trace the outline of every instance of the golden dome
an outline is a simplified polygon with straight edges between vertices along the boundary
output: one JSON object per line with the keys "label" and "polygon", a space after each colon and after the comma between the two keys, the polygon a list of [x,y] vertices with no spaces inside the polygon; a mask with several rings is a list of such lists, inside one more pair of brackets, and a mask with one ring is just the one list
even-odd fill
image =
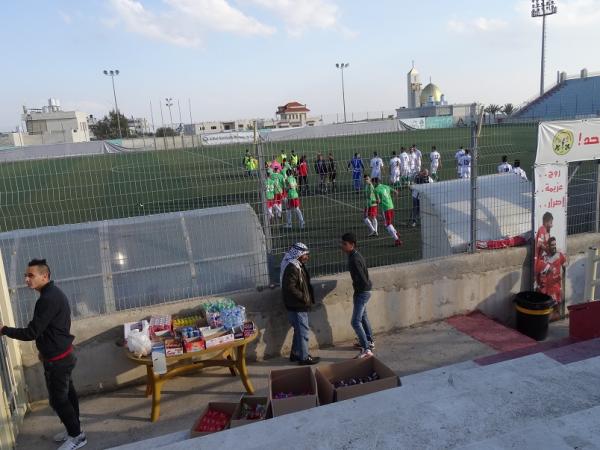
{"label": "golden dome", "polygon": [[421,105],[426,105],[429,101],[429,97],[432,97],[434,102],[440,102],[441,100],[442,92],[434,83],[430,83],[424,87],[420,95],[420,101]]}

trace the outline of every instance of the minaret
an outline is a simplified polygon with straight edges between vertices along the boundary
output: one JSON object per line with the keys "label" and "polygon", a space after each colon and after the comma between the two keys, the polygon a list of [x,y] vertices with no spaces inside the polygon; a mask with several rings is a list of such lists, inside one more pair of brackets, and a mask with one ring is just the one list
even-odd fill
{"label": "minaret", "polygon": [[417,108],[421,106],[420,102],[421,86],[419,72],[415,69],[413,60],[411,69],[407,75],[407,88],[408,108]]}

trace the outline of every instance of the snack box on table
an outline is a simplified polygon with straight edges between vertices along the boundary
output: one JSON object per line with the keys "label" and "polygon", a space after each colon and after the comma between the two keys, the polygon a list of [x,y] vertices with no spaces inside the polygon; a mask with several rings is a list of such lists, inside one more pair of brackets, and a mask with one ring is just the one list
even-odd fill
{"label": "snack box on table", "polygon": [[[274,418],[286,414],[311,408],[318,405],[317,391],[315,378],[312,369],[308,366],[289,369],[271,370],[269,378],[269,398]],[[274,398],[277,393],[290,393],[295,394],[291,397],[287,398]]]}
{"label": "snack box on table", "polygon": [[164,342],[165,350],[166,357],[173,356],[183,355],[183,345],[181,340],[175,339],[165,339]]}
{"label": "snack box on table", "polygon": [[[400,380],[396,373],[375,357],[371,356],[366,358],[356,359],[325,365],[318,366],[315,370],[315,375],[318,388],[319,401],[321,405],[348,399],[400,386],[401,384]],[[370,376],[374,372],[378,373],[379,379],[355,385],[336,388],[334,385],[337,381]]]}
{"label": "snack box on table", "polygon": [[[230,427],[231,418],[238,407],[239,403],[237,402],[233,403],[229,402],[210,402],[207,406],[202,412],[194,423],[192,427],[190,432],[190,436],[193,437],[203,436],[227,429]],[[198,429],[201,424],[203,417],[207,414],[209,410],[217,411],[225,414],[229,418],[221,430],[211,431],[198,431]]]}
{"label": "snack box on table", "polygon": [[227,333],[229,334],[226,334],[210,338],[206,338],[205,341],[205,345],[206,349],[207,349],[224,344],[229,342],[234,341],[234,335],[231,333]]}
{"label": "snack box on table", "polygon": [[[268,397],[250,396],[243,395],[233,416],[231,420],[230,428],[232,428],[249,424],[258,422],[267,418],[267,413],[269,405],[269,401]],[[253,419],[248,419],[241,416],[242,410],[242,405],[245,403],[251,406],[260,405],[264,406],[264,416],[259,418]]]}

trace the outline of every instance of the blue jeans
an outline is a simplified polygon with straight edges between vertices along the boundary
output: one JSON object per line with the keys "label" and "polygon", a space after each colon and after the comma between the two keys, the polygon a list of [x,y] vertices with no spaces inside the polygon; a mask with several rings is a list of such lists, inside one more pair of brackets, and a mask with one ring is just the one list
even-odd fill
{"label": "blue jeans", "polygon": [[288,319],[294,331],[293,336],[291,352],[301,361],[308,359],[309,326],[308,317],[308,312],[302,312],[288,311]]}
{"label": "blue jeans", "polygon": [[366,307],[371,295],[371,291],[354,293],[353,300],[353,310],[351,324],[357,335],[360,344],[363,349],[369,349],[369,342],[373,341],[372,331],[370,323],[368,319]]}

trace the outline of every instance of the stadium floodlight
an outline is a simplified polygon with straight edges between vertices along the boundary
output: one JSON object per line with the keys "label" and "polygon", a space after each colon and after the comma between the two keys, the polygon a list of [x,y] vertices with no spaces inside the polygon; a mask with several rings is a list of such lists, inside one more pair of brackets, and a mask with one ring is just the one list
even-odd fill
{"label": "stadium floodlight", "polygon": [[122,139],[122,135],[120,123],[120,118],[117,101],[114,81],[114,77],[119,75],[119,70],[103,70],[103,74],[107,76],[110,76],[112,80],[112,84],[115,106],[115,111],[117,115],[117,121],[119,136],[120,139]]}
{"label": "stadium floodlight", "polygon": [[542,42],[541,65],[540,94],[541,97],[544,92],[544,78],[545,58],[546,16],[556,14],[557,12],[557,7],[554,0],[532,0],[531,13],[532,17],[536,18],[538,17],[542,17]]}
{"label": "stadium floodlight", "polygon": [[172,117],[171,108],[173,105],[173,98],[168,97],[170,98],[165,98],[165,105],[169,108],[170,120],[171,121],[170,126],[172,130],[173,128],[173,121]]}
{"label": "stadium floodlight", "polygon": [[344,78],[344,69],[346,69],[349,65],[349,63],[336,63],[336,68],[340,69],[341,71],[341,78],[342,90],[343,104],[344,118],[344,122],[346,122],[346,110],[345,99]]}

